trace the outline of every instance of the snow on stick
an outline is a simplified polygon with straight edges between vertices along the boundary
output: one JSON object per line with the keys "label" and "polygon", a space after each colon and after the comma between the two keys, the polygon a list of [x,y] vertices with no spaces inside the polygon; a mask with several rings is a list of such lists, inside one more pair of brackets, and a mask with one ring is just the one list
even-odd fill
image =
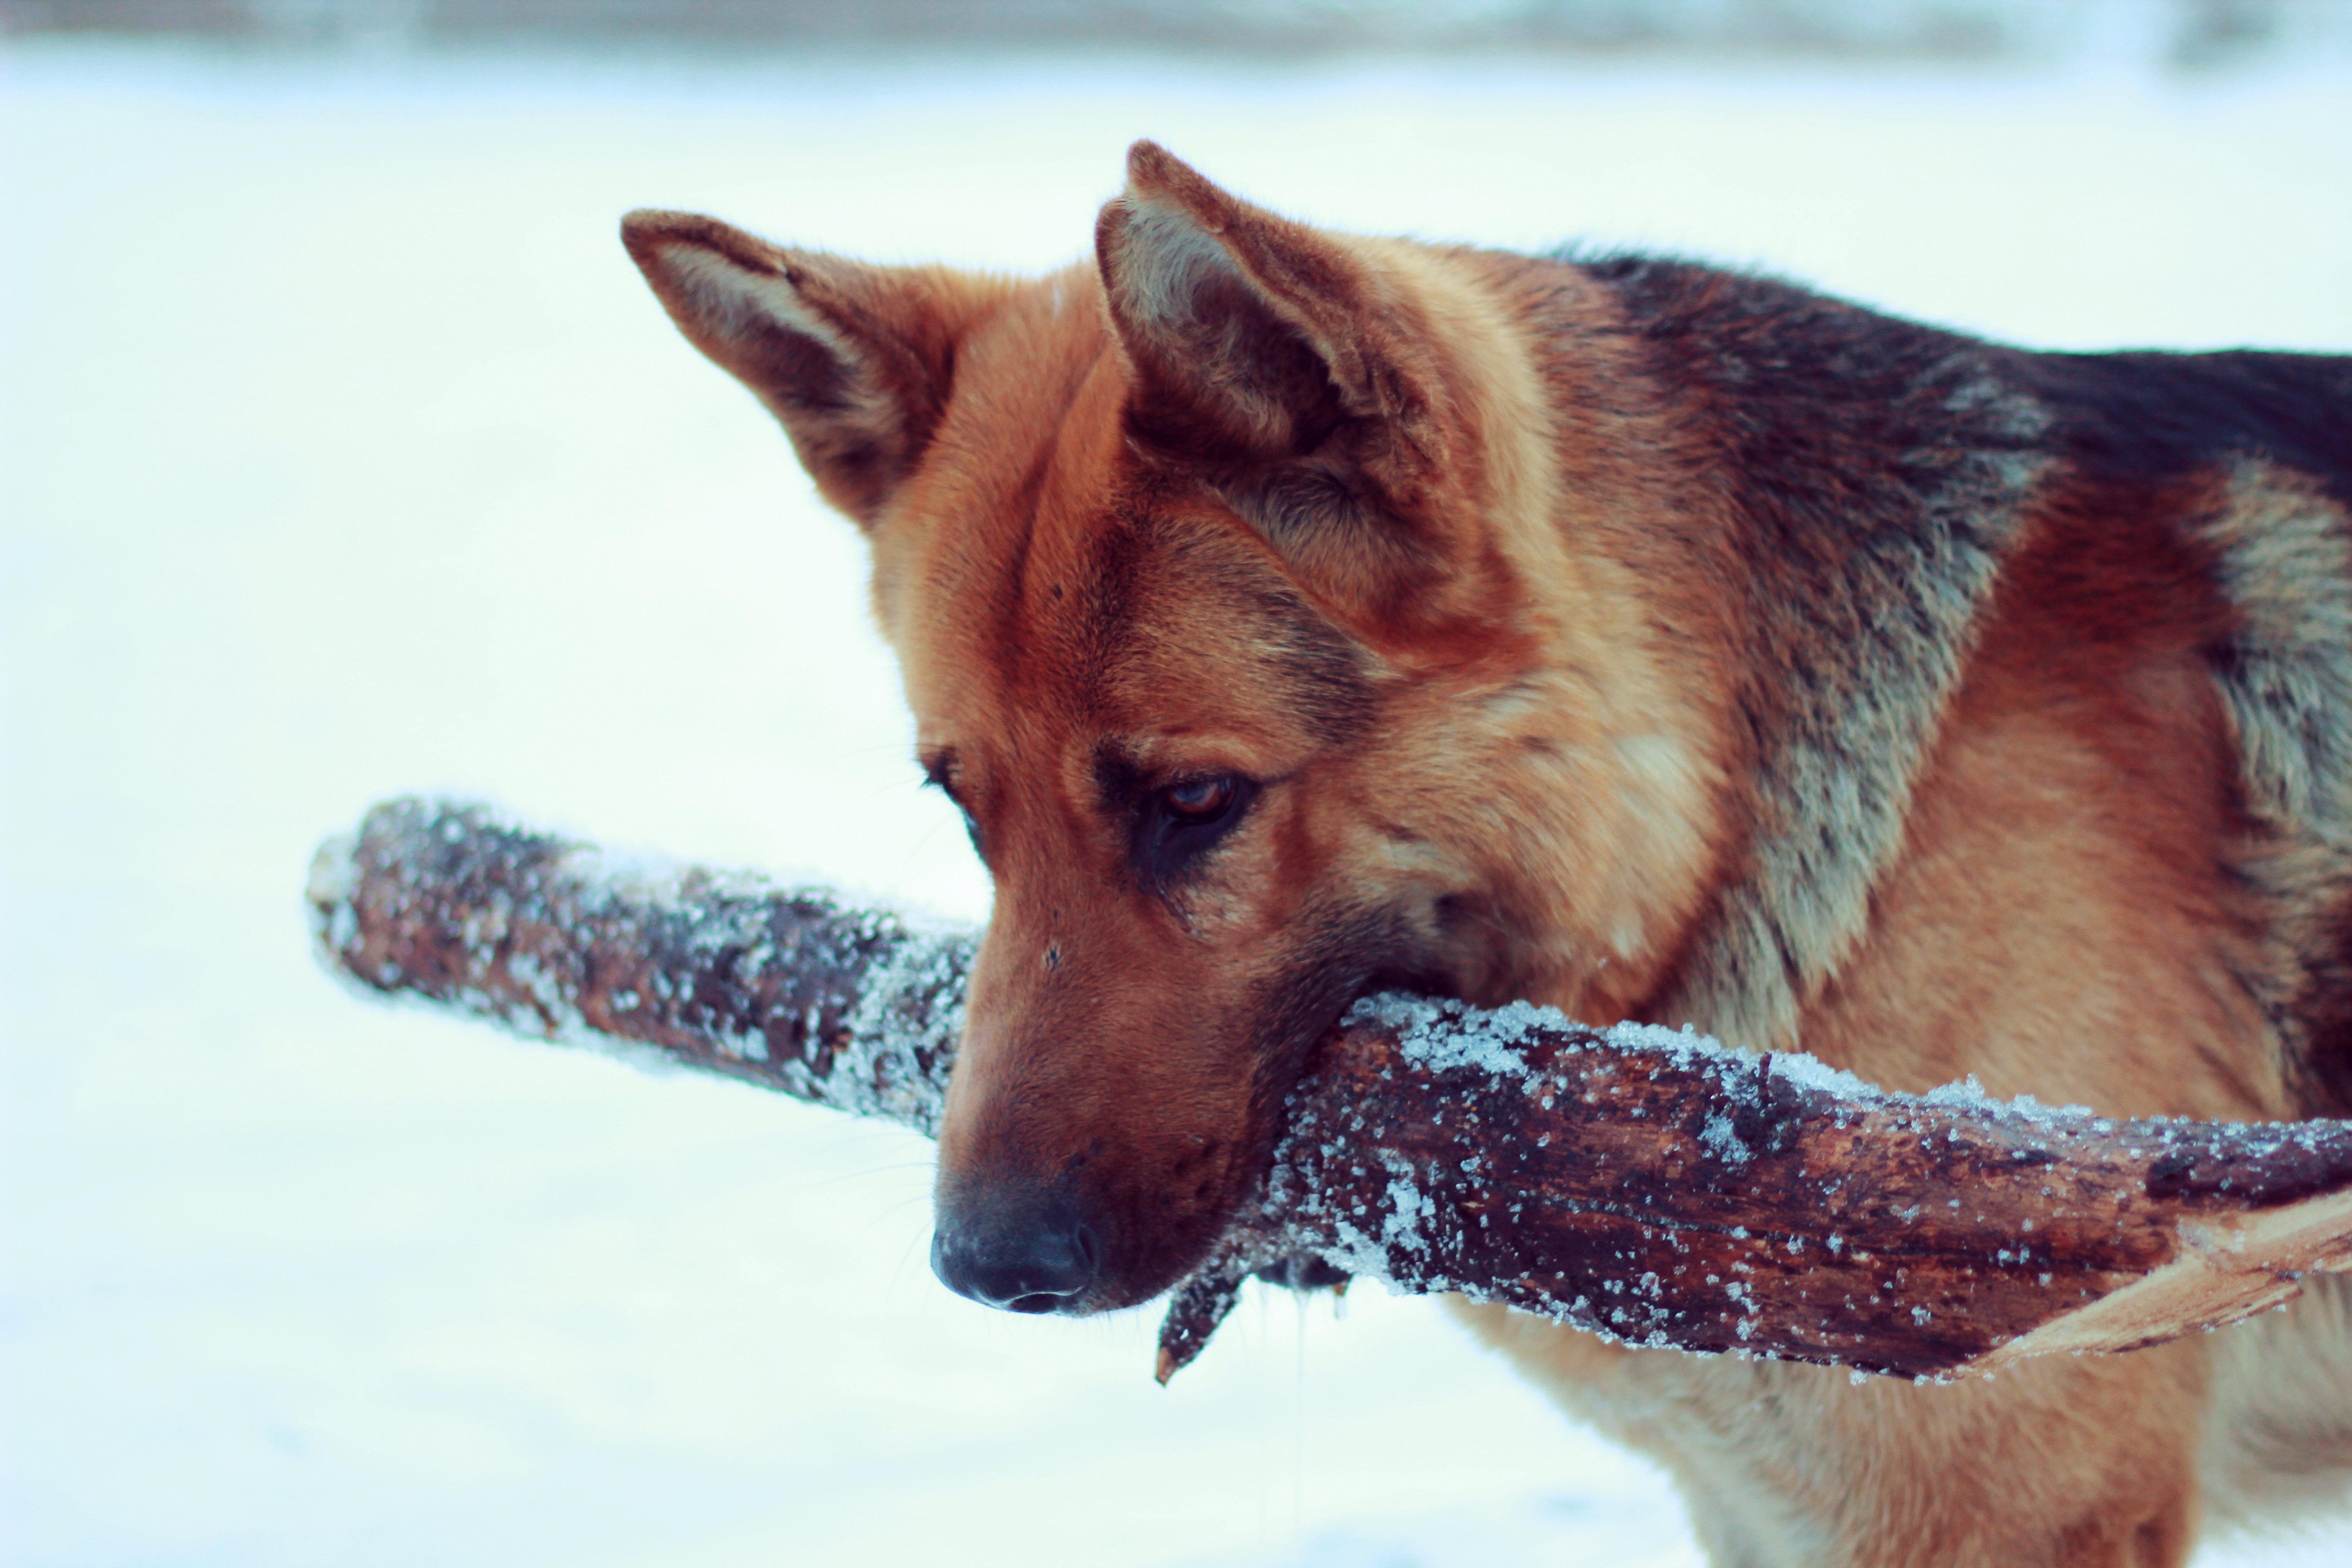
{"label": "snow on stick", "polygon": [[[1196,1355],[1254,1271],[1291,1282],[1367,1275],[1407,1293],[1450,1291],[1535,1311],[1635,1345],[1784,1358],[1922,1379],[1990,1371],[2039,1352],[2129,1350],[2226,1322],[2288,1300],[2309,1272],[2352,1269],[2352,1122],[2234,1124],[2103,1119],[2079,1109],[1990,1100],[1969,1084],[1914,1096],[1885,1092],[1805,1057],[1736,1052],[1697,1036],[1633,1025],[1599,1032],[1523,1003],[1492,1011],[1392,994],[1360,1002],[1325,1043],[1297,1091],[1265,1185],[1171,1302],[1160,1344],[1161,1382]],[[317,941],[330,965],[374,992],[420,997],[533,1036],[653,1053],[834,1108],[936,1131],[976,939],[738,873],[645,865],[516,825],[476,805],[406,799],[374,807],[356,836],[320,847],[309,891]]]}
{"label": "snow on stick", "polygon": [[976,933],[940,926],[926,930],[889,912],[845,908],[825,889],[783,890],[760,876],[625,858],[518,825],[477,804],[406,798],[372,808],[355,837],[329,840],[313,858],[309,892],[314,938],[330,966],[375,992],[417,997],[542,1038],[596,1047],[737,1078],[833,1109],[889,1120],[931,1136],[940,1121]]}

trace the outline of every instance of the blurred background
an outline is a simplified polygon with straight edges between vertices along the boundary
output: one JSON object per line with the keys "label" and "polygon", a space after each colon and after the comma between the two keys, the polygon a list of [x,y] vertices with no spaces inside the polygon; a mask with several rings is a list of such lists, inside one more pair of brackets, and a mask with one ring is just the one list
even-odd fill
{"label": "blurred background", "polygon": [[1279,57],[1357,51],[1542,49],[1548,52],[1713,54],[1997,60],[2044,59],[2115,48],[2119,31],[2174,67],[2207,67],[2346,32],[2339,0],[9,0],[5,9],[13,33],[154,33],[297,43],[583,45],[662,40],[770,49],[842,44],[1006,48],[1064,45],[1187,48]]}
{"label": "blurred background", "polygon": [[[727,1085],[665,1077],[352,998],[310,963],[299,897],[311,847],[387,794],[454,790],[614,845],[812,876],[976,921],[988,890],[946,803],[919,788],[893,670],[864,616],[861,547],[814,500],[772,424],[678,340],[619,251],[614,220],[634,205],[705,208],[778,238],[872,257],[1029,270],[1082,255],[1129,139],[1150,134],[1243,194],[1318,223],[1506,246],[1645,245],[1785,273],[1897,312],[2041,347],[2257,345],[2352,352],[2352,6],[2338,0],[0,0],[0,1563],[13,1564],[1184,1564],[1206,1568],[1697,1563],[1664,1479],[1554,1415],[1424,1300],[1255,1300],[1166,1392],[1150,1384],[1152,1313],[1084,1324],[1004,1317],[952,1299],[928,1274],[927,1145]],[[2352,1562],[2352,1528],[2329,1524],[2209,1548],[2203,1565]]]}

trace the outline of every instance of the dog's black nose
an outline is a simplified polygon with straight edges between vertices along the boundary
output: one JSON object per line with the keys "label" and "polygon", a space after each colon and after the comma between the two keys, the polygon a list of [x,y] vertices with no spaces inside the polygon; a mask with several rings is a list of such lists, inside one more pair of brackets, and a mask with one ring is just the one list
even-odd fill
{"label": "dog's black nose", "polygon": [[975,1205],[978,1212],[940,1213],[931,1250],[932,1268],[940,1280],[957,1293],[987,1305],[1024,1314],[1055,1311],[1085,1294],[1097,1279],[1101,1252],[1095,1232],[1064,1205]]}

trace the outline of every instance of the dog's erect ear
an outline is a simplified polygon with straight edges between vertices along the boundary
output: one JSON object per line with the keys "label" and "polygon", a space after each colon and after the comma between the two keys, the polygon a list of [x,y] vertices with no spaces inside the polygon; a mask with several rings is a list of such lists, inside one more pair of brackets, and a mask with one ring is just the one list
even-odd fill
{"label": "dog's erect ear", "polygon": [[1154,143],[1140,141],[1129,150],[1128,189],[1101,212],[1096,247],[1114,327],[1138,374],[1129,424],[1146,445],[1241,473],[1313,457],[1313,468],[1330,483],[1369,486],[1409,509],[1442,456],[1434,408],[1442,391],[1436,353],[1405,291],[1349,243],[1252,206],[1217,187]]}
{"label": "dog's erect ear", "polygon": [[942,269],[869,266],[833,256],[777,247],[709,217],[642,209],[623,219],[623,241],[677,326],[707,356],[745,384],[779,419],[824,496],[865,528],[871,529],[927,446],[941,416],[950,389],[955,342],[986,288]]}

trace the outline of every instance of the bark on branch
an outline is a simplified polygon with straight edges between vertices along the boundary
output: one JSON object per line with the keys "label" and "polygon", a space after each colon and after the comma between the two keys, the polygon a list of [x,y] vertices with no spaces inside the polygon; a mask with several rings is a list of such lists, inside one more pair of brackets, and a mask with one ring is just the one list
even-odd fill
{"label": "bark on branch", "polygon": [[[1454,1291],[1524,1309],[1640,1345],[1786,1358],[1910,1377],[1949,1378],[2054,1351],[2124,1351],[2231,1321],[2292,1298],[2310,1272],[2352,1269],[2352,1122],[2231,1124],[2103,1119],[2081,1110],[1991,1100],[1967,1085],[1916,1097],[1885,1092],[1803,1057],[1754,1055],[1644,1026],[1597,1031],[1523,1004],[1493,1011],[1391,995],[1361,1002],[1325,1043],[1298,1090],[1265,1187],[1171,1303],[1161,1336],[1161,1381],[1197,1354],[1252,1271],[1309,1279],[1306,1258],[1409,1292]],[[373,992],[411,994],[542,1037],[635,1049],[931,1134],[937,1129],[976,935],[841,905],[823,890],[785,890],[754,875],[635,863],[516,825],[476,805],[404,799],[373,809],[356,836],[322,846],[310,884],[314,930],[327,963]]]}

